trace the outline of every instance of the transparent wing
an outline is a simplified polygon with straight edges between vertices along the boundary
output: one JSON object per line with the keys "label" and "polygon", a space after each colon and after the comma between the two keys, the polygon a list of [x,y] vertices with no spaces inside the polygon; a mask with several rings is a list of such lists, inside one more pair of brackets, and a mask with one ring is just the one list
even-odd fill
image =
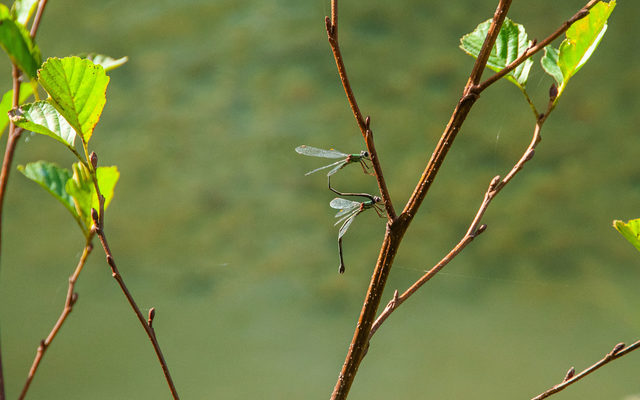
{"label": "transparent wing", "polygon": [[334,226],[338,225],[342,223],[346,220],[354,216],[359,213],[359,209],[354,209],[347,212],[343,213],[341,218],[334,224]]}
{"label": "transparent wing", "polygon": [[344,215],[360,207],[360,202],[353,201],[341,198],[334,198],[330,203],[330,207],[336,209],[341,210],[334,217],[339,217]]}
{"label": "transparent wing", "polygon": [[[309,175],[318,171],[328,168],[336,166],[337,169],[333,168],[337,171],[343,166],[340,164],[345,164],[346,162],[342,160],[336,162],[313,170],[306,173],[305,176]],[[336,172],[328,172],[328,177],[331,173],[331,175]]]}
{"label": "transparent wing", "polygon": [[327,176],[331,176],[334,174],[349,163],[350,161],[345,160],[338,163],[331,164],[333,165],[337,165],[327,173]]}
{"label": "transparent wing", "polygon": [[296,152],[303,155],[318,157],[329,158],[345,158],[349,155],[336,150],[326,150],[304,145],[301,145],[295,149]]}
{"label": "transparent wing", "polygon": [[341,239],[347,231],[350,226],[353,222],[355,218],[358,213],[356,211],[350,218],[346,219],[342,226],[340,227],[338,235],[338,239]]}

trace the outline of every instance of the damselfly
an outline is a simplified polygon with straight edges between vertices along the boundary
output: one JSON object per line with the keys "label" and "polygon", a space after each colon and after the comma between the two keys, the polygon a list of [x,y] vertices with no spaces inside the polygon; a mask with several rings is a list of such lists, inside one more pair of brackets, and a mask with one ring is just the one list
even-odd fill
{"label": "damselfly", "polygon": [[339,254],[340,260],[339,272],[342,273],[345,271],[345,267],[342,248],[342,239],[345,234],[357,215],[368,209],[372,208],[376,211],[378,215],[382,217],[384,212],[380,206],[381,198],[377,196],[373,196],[368,194],[363,193],[355,194],[345,193],[341,195],[349,195],[366,197],[368,200],[360,202],[341,198],[334,198],[330,203],[330,207],[339,210],[335,217],[340,219],[334,224],[336,225],[341,224],[338,235]]}
{"label": "damselfly", "polygon": [[332,168],[328,171],[327,176],[331,176],[344,167],[349,164],[359,162],[364,172],[368,174],[367,170],[369,167],[364,160],[370,160],[368,151],[362,151],[356,154],[347,154],[333,149],[327,150],[304,145],[301,145],[294,150],[298,153],[304,155],[316,157],[337,159],[340,158],[342,159],[333,163],[313,170],[306,173],[305,175],[309,175],[323,169]]}

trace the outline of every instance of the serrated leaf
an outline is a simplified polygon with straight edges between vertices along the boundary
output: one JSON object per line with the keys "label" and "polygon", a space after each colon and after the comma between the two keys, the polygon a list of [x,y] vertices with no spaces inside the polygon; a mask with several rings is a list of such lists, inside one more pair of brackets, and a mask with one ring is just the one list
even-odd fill
{"label": "serrated leaf", "polygon": [[569,80],[578,72],[591,56],[599,44],[607,28],[607,21],[609,17],[616,5],[616,0],[611,0],[609,3],[599,2],[592,8],[587,16],[575,22],[566,32],[566,37],[562,42],[558,50],[551,48],[556,54],[547,51],[541,61],[544,70],[553,77],[557,84],[558,88],[558,93],[556,101],[565,89]]}
{"label": "serrated leaf", "polygon": [[67,57],[62,59],[56,58],[51,58],[46,61],[38,73],[39,82],[49,94],[51,103],[78,133],[86,146],[99,119],[106,102],[106,90],[109,80],[103,68],[94,64],[90,60],[77,57]]}
{"label": "serrated leaf", "polygon": [[109,56],[104,55],[100,54],[90,53],[89,54],[81,55],[81,57],[91,60],[95,65],[100,65],[104,68],[105,72],[115,69],[123,65],[128,61],[128,57],[123,57],[116,59]]}
{"label": "serrated leaf", "polygon": [[[0,102],[0,136],[2,135],[9,122],[8,112],[12,108],[13,96],[13,90],[10,90],[4,94]],[[24,102],[27,98],[33,94],[33,88],[30,83],[26,83],[22,82],[20,86],[20,90],[19,103]]]}
{"label": "serrated leaf", "polygon": [[39,0],[15,0],[14,4],[12,5],[11,12],[15,20],[22,25],[26,26],[28,22],[31,18],[37,7]]}
{"label": "serrated leaf", "polygon": [[[91,209],[94,208],[99,211],[99,204],[98,199],[90,173],[81,162],[73,164],[73,178],[67,181],[66,190],[73,198],[75,207],[86,226],[90,229],[93,224],[91,213]],[[115,186],[119,177],[119,173],[115,165],[110,167],[98,167],[96,171],[97,180],[101,193],[105,198],[105,211],[113,198]]]}
{"label": "serrated leaf", "polygon": [[631,220],[626,223],[617,219],[613,223],[614,228],[620,232],[624,238],[628,240],[636,249],[640,251],[640,217],[639,219]]}
{"label": "serrated leaf", "polygon": [[72,175],[70,171],[60,167],[53,163],[42,161],[29,163],[25,166],[18,166],[18,169],[29,179],[37,183],[60,202],[72,215],[80,225],[85,235],[89,229],[81,223],[80,217],[75,207],[72,197],[66,190],[66,184],[71,179]]}
{"label": "serrated leaf", "polygon": [[32,79],[36,77],[37,71],[41,63],[41,58],[39,48],[33,42],[28,32],[24,26],[13,20],[7,8],[3,6],[4,8],[0,9],[0,45],[8,55],[12,62],[28,75]]}
{"label": "serrated leaf", "polygon": [[23,105],[16,109],[10,111],[9,116],[15,124],[27,130],[48,136],[64,144],[75,152],[75,141],[76,133],[74,129],[54,107],[48,101],[40,101]]}
{"label": "serrated leaf", "polygon": [[[495,44],[491,52],[486,66],[497,72],[503,69],[509,64],[515,60],[527,50],[530,44],[525,28],[521,25],[514,22],[508,18],[506,18],[499,33]],[[476,58],[479,54],[491,24],[492,20],[490,19],[478,25],[474,31],[462,37],[460,41],[460,48],[468,54]],[[531,67],[533,63],[530,59],[528,59],[508,74],[506,78],[521,88],[525,87]]]}

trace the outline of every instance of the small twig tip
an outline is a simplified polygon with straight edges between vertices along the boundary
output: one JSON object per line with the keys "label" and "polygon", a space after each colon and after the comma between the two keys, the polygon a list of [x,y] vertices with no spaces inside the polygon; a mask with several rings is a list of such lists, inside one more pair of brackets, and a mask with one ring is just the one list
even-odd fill
{"label": "small twig tip", "polygon": [[575,374],[575,368],[573,367],[571,367],[567,372],[564,379],[563,378],[563,382],[565,382],[571,379]]}
{"label": "small twig tip", "polygon": [[615,345],[611,352],[609,354],[610,356],[614,356],[618,353],[623,349],[625,348],[625,344],[623,343],[617,343],[619,344]]}
{"label": "small twig tip", "polygon": [[475,233],[476,236],[481,234],[487,229],[487,225],[485,224],[481,224],[477,229]]}
{"label": "small twig tip", "polygon": [[96,153],[92,151],[90,155],[90,161],[94,169],[96,169],[98,164],[98,158]]}
{"label": "small twig tip", "polygon": [[91,209],[91,214],[92,220],[93,220],[96,227],[99,227],[99,218],[98,211],[94,208]]}

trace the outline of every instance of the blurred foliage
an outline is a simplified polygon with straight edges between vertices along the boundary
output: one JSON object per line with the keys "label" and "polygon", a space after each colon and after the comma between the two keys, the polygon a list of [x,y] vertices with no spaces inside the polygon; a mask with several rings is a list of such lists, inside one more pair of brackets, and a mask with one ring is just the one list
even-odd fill
{"label": "blurred foliage", "polygon": [[[384,222],[373,213],[362,214],[344,241],[347,272],[339,277],[336,232],[323,176],[303,176],[317,164],[292,150],[300,144],[358,152],[364,147],[340,85],[322,23],[330,8],[327,1],[109,1],[49,3],[37,39],[44,58],[93,51],[131,58],[125,66],[110,73],[109,99],[92,139],[102,165],[119,165],[118,194],[106,215],[106,231],[124,277],[142,308],[156,307],[155,328],[182,398],[326,399],[341,365],[383,233]],[[637,306],[638,257],[610,226],[612,218],[637,218],[640,196],[638,150],[640,62],[634,39],[640,2],[620,2],[595,56],[573,80],[546,126],[534,159],[492,205],[485,218],[489,230],[382,327],[360,371],[350,398],[529,398],[561,379],[572,364],[578,369],[598,359],[616,343],[635,339],[640,328]],[[407,200],[460,94],[474,61],[458,49],[459,38],[492,15],[496,1],[427,2],[412,0],[399,3],[379,1],[341,2],[340,37],[346,64],[363,112],[371,116],[376,143],[396,207]],[[95,251],[78,284],[79,303],[48,353],[30,394],[35,399],[156,399],[168,396],[155,356],[117,287],[100,251]],[[72,221],[41,189],[15,172],[8,185],[0,288],[3,355],[10,399],[16,395],[41,338],[48,332],[63,304],[68,279],[84,244]],[[531,114],[520,93],[505,81],[485,92],[471,114],[401,248],[388,287],[403,289],[443,256],[464,233],[491,178],[510,169],[531,138]],[[638,355],[629,355],[562,395],[564,399],[619,398],[637,393]],[[583,0],[515,2],[509,16],[525,26],[530,38],[543,38],[584,4]],[[26,135],[17,150],[16,165],[44,159],[68,166],[73,157],[47,138]],[[341,190],[375,191],[373,181],[353,167],[331,180]],[[553,80],[538,69],[530,74],[526,90],[542,105]],[[10,69],[2,62],[0,75],[10,89]]]}

